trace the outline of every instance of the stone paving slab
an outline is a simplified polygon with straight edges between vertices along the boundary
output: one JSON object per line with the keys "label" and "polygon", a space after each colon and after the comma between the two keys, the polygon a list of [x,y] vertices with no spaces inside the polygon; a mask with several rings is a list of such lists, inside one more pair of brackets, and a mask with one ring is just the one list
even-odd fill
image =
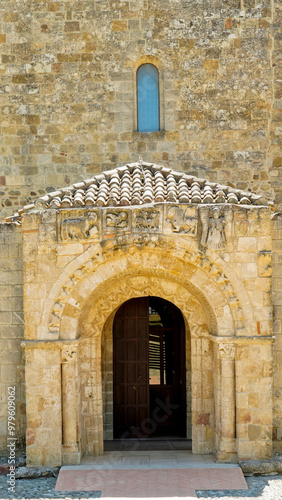
{"label": "stone paving slab", "polygon": [[[115,468],[174,468],[183,468],[192,466],[192,464],[196,464],[200,467],[204,467],[212,465],[218,467],[228,467],[230,464],[216,464],[216,460],[214,455],[198,455],[186,450],[171,450],[163,452],[161,451],[148,450],[146,451],[107,451],[102,455],[97,457],[89,456],[82,457],[81,466],[74,466],[83,468],[87,466],[94,469]],[[231,466],[238,466],[234,464],[231,464]]]}
{"label": "stone paving slab", "polygon": [[102,497],[127,498],[142,498],[185,497],[197,498],[195,490],[203,489],[201,490],[214,489],[219,490],[244,489],[248,489],[242,470],[238,467],[220,468],[216,467],[210,468],[202,468],[166,469],[146,469],[142,468],[134,469],[123,469],[119,468],[111,469],[82,469],[81,467],[61,468],[56,485],[55,491],[87,491],[100,490]]}
{"label": "stone paving slab", "polygon": [[[56,478],[52,477],[47,478],[27,479],[16,480],[16,490],[15,494],[8,495],[7,484],[7,478],[4,476],[0,476],[0,500],[12,499],[24,499],[29,500],[46,498],[56,500],[60,498],[64,500],[73,499],[89,499],[100,498],[100,492],[55,492]],[[197,491],[197,495],[198,499],[203,500],[211,499],[216,500],[245,500],[249,499],[256,500],[280,500],[282,497],[282,475],[276,476],[265,476],[247,477],[246,480],[249,490],[223,491]]]}
{"label": "stone paving slab", "polygon": [[97,470],[128,469],[188,469],[229,469],[235,468],[242,469],[236,464],[216,464],[208,463],[204,464],[204,466],[202,462],[190,462],[188,466],[186,461],[177,460],[174,464],[169,460],[165,459],[161,460],[143,460],[139,459],[137,464],[131,459],[124,460],[123,459],[118,463],[111,463],[111,462],[103,464],[98,463],[92,464],[86,464],[75,466],[65,466],[61,467],[61,470]]}

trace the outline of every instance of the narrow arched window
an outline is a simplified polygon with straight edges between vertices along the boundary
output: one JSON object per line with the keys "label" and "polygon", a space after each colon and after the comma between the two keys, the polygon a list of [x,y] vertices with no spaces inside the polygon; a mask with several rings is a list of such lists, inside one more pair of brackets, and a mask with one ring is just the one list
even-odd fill
{"label": "narrow arched window", "polygon": [[137,102],[138,124],[138,132],[151,132],[160,130],[159,105],[159,73],[157,68],[151,64],[142,64],[137,71]]}

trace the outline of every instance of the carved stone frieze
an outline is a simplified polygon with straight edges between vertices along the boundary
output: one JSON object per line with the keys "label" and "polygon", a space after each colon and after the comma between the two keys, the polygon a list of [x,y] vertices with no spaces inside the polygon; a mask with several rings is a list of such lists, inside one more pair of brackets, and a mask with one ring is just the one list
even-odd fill
{"label": "carved stone frieze", "polygon": [[84,212],[80,211],[65,212],[67,213],[62,212],[61,217],[61,229],[60,233],[62,241],[74,240],[72,241],[85,240],[91,240],[96,239],[100,236],[99,223],[99,213],[96,211],[89,211]]}
{"label": "carved stone frieze", "polygon": [[189,207],[177,205],[171,205],[166,208],[165,227],[165,233],[180,233],[192,235],[196,235],[197,231],[197,224],[198,220],[197,211],[196,207]]}
{"label": "carved stone frieze", "polygon": [[107,208],[91,210],[73,209],[60,211],[58,231],[61,241],[65,242],[92,241],[102,240],[104,235],[108,236],[128,232],[149,232],[186,235],[199,238],[201,246],[215,250],[219,250],[227,247],[230,251],[232,244],[232,224],[233,218],[232,207],[219,205],[213,206],[188,206],[184,204],[169,204],[164,205],[137,207]]}
{"label": "carved stone frieze", "polygon": [[232,211],[230,207],[216,206],[211,207],[207,206],[199,208],[200,219],[201,223],[201,231],[200,242],[203,247],[215,250],[222,249],[230,245],[231,241],[232,225]]}
{"label": "carved stone frieze", "polygon": [[162,214],[159,208],[143,208],[142,210],[138,209],[134,211],[133,220],[134,220],[133,225],[133,229],[139,231],[143,231],[150,232],[152,231],[161,232],[162,228],[161,226],[162,220]]}
{"label": "carved stone frieze", "polygon": [[131,214],[129,211],[122,209],[108,209],[103,213],[104,225],[104,229],[105,233],[114,233],[122,231],[129,231],[131,228]]}

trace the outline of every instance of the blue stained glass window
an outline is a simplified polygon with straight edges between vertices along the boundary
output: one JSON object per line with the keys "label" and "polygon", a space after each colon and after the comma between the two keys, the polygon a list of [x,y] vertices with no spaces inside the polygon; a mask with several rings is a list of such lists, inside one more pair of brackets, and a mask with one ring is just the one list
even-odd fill
{"label": "blue stained glass window", "polygon": [[137,71],[137,98],[138,120],[138,132],[151,132],[160,130],[159,115],[159,75],[158,70],[153,64],[142,64]]}

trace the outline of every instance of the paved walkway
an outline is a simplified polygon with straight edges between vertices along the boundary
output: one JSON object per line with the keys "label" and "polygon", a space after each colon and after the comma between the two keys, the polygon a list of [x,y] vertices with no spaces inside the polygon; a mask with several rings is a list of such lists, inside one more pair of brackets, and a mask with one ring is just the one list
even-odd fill
{"label": "paved walkway", "polygon": [[191,451],[183,450],[152,451],[146,451],[117,451],[105,452],[103,456],[97,457],[85,457],[80,466],[65,466],[61,468],[56,487],[56,491],[89,491],[97,490],[101,491],[101,497],[112,498],[162,498],[166,497],[197,498],[196,489],[206,490],[211,489],[223,490],[234,489],[248,489],[241,468],[236,464],[216,464],[214,456],[208,455],[193,455]]}
{"label": "paved walkway", "polygon": [[[130,481],[132,486],[131,495],[125,499],[148,497],[145,491],[138,495],[138,488],[143,487],[143,491],[148,477],[144,477],[148,472],[155,484],[167,483],[163,491],[155,492],[157,499],[175,499],[178,491],[180,500],[197,498],[204,499],[242,500],[251,498],[255,500],[282,500],[282,476],[256,477],[247,477],[246,481],[249,489],[230,490],[202,490],[204,481],[204,487],[227,488],[227,484],[213,486],[213,480],[219,480],[222,474],[226,475],[225,480],[235,468],[241,475],[241,483],[235,486],[240,487],[245,487],[241,469],[231,464],[216,464],[213,456],[198,456],[188,452],[171,450],[163,452],[106,452],[103,456],[95,458],[91,457],[84,458],[81,465],[77,469],[71,466],[62,468],[73,477],[75,471],[83,471],[87,474],[92,473],[97,473],[100,480],[99,488],[94,491],[76,491],[68,492],[54,490],[57,479],[53,477],[32,479],[16,479],[15,493],[8,492],[7,476],[0,476],[0,500],[9,498],[20,499],[39,499],[44,498],[55,499],[59,498],[68,499],[98,498],[102,497],[115,500],[122,500],[124,492],[122,481],[126,484]],[[113,497],[104,497],[107,493],[106,487],[112,487]],[[109,474],[116,474],[114,485],[110,483]],[[188,497],[188,489],[193,481],[193,488]],[[82,490],[86,489],[86,482],[81,484]],[[186,486],[184,490],[180,492],[179,485]],[[170,480],[174,474],[173,482]],[[118,492],[117,486],[121,488]]]}
{"label": "paved walkway", "polygon": [[[71,499],[88,499],[100,497],[100,492],[86,492],[64,493],[55,491],[56,478],[23,479],[16,481],[16,490],[15,494],[8,494],[7,484],[7,480],[5,476],[0,476],[0,500],[5,499],[45,499],[45,498],[57,500],[59,498],[66,500]],[[197,491],[197,497],[201,500],[208,499],[219,500],[282,500],[282,476],[274,476],[260,477],[247,477],[246,481],[250,490],[224,491]]]}
{"label": "paved walkway", "polygon": [[[214,490],[213,496],[218,495],[218,491],[225,491],[230,496],[238,492],[241,499],[244,494],[248,498],[250,493],[246,482],[239,466],[235,464],[217,464],[213,455],[194,455],[191,451],[183,450],[149,451],[134,451],[105,452],[103,456],[97,457],[84,457],[80,466],[62,467],[57,483],[56,490],[67,490],[77,491],[94,489],[101,491],[101,497],[118,499],[125,498],[177,498],[185,499],[200,498],[196,491],[200,491],[204,498],[209,490]],[[272,500],[281,500],[277,494]]]}

